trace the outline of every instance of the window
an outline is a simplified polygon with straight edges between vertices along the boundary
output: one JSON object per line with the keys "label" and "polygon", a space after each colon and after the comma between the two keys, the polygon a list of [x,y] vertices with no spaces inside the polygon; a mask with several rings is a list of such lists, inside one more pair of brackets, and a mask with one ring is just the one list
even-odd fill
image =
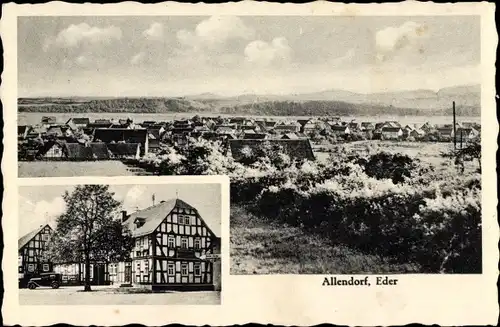
{"label": "window", "polygon": [[194,248],[196,249],[200,249],[201,247],[201,240],[198,238],[197,237],[194,241]]}
{"label": "window", "polygon": [[188,242],[187,238],[182,238],[181,241],[181,248],[186,249],[188,246]]}
{"label": "window", "polygon": [[174,275],[175,273],[175,265],[173,263],[169,263],[168,265],[167,274],[170,275]]}
{"label": "window", "polygon": [[181,272],[182,276],[187,276],[188,274],[188,264],[182,264],[181,267]]}
{"label": "window", "polygon": [[179,215],[179,222],[180,224],[189,225],[190,223],[190,217],[188,216],[183,215]]}
{"label": "window", "polygon": [[43,271],[45,272],[49,272],[50,270],[50,265],[48,264],[43,264]]}
{"label": "window", "polygon": [[35,265],[33,264],[28,264],[28,272],[34,272],[35,270]]}
{"label": "window", "polygon": [[201,265],[198,263],[197,262],[194,266],[194,272],[195,276],[201,276]]}
{"label": "window", "polygon": [[173,236],[169,236],[168,239],[168,247],[170,248],[174,248],[175,246],[175,238]]}
{"label": "window", "polygon": [[137,262],[136,266],[136,270],[137,272],[141,271],[141,266],[140,262]]}
{"label": "window", "polygon": [[48,241],[49,239],[49,234],[42,234],[42,240],[44,241]]}

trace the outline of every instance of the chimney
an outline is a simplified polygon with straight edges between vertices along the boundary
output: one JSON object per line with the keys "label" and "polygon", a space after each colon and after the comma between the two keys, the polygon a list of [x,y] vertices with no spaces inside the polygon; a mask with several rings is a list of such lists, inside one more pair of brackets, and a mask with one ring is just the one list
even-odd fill
{"label": "chimney", "polygon": [[129,215],[127,215],[127,211],[126,210],[122,210],[122,222],[125,222],[129,217]]}

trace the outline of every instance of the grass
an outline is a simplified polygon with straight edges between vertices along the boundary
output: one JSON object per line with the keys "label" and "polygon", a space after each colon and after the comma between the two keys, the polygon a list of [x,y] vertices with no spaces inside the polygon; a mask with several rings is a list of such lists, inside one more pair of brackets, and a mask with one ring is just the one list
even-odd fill
{"label": "grass", "polygon": [[18,163],[18,177],[59,177],[82,176],[134,176],[136,174],[120,161],[92,161],[82,162],[60,161],[22,161]]}
{"label": "grass", "polygon": [[391,264],[385,259],[377,256],[365,254],[345,246],[333,245],[320,237],[306,232],[300,228],[271,222],[251,214],[242,206],[232,205],[231,210],[230,232],[231,252],[231,274],[347,274],[384,273],[419,273],[419,267],[414,264]]}

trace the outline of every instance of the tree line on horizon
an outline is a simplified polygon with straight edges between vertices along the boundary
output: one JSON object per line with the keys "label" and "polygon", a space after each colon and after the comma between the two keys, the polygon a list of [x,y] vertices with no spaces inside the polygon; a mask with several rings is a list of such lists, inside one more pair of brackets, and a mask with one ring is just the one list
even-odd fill
{"label": "tree line on horizon", "polygon": [[[228,105],[223,105],[211,100],[193,100],[177,98],[129,98],[95,99],[86,101],[62,99],[57,98],[41,100],[37,99],[19,98],[18,112],[70,113],[118,113],[122,112],[133,113],[182,113],[197,112],[206,113],[268,115],[278,116],[339,115],[392,115],[396,114],[403,115],[452,115],[452,108],[423,109],[419,108],[403,108],[385,105],[373,104],[357,104],[340,101],[323,100],[319,101],[269,101]],[[480,107],[470,106],[458,106],[457,110],[464,116],[479,116],[481,111]]]}

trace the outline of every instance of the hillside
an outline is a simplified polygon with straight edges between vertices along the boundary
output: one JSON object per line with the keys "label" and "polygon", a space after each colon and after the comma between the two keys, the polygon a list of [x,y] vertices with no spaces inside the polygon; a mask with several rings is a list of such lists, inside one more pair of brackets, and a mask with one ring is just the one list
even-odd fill
{"label": "hillside", "polygon": [[395,92],[363,94],[340,90],[329,90],[306,94],[276,95],[265,95],[247,94],[231,97],[222,97],[216,94],[207,93],[182,97],[128,98],[30,98],[19,98],[18,103],[20,112],[73,112],[77,113],[94,112],[169,113],[182,113],[191,112],[215,114],[219,113],[232,114],[296,116],[313,115],[378,115],[382,114],[397,115],[444,115],[451,114],[451,105],[455,100],[459,114],[472,116],[480,115],[480,85],[469,85],[441,89],[437,92],[429,90],[418,90]]}

